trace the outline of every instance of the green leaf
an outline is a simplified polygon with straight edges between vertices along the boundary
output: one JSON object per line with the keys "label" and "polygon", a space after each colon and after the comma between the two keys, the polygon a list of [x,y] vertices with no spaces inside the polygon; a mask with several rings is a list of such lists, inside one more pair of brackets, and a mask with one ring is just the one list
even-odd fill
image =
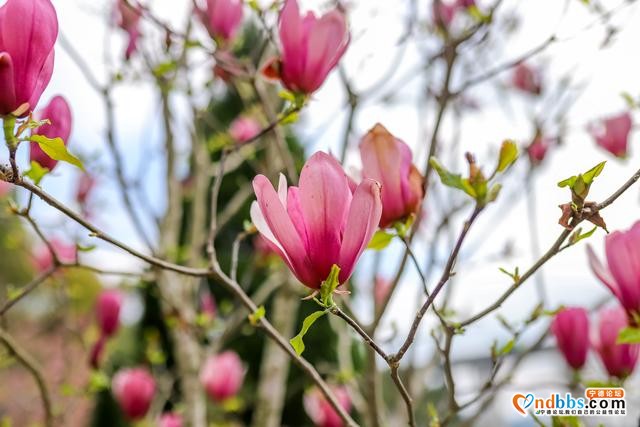
{"label": "green leaf", "polygon": [[597,230],[598,226],[594,226],[591,230],[585,233],[582,233],[582,229],[580,228],[579,228],[571,235],[570,240],[570,244],[574,244],[593,235],[596,230]]}
{"label": "green leaf", "polygon": [[595,177],[599,176],[602,171],[605,167],[606,161],[603,161],[589,170],[583,174],[582,173],[583,179],[585,184],[590,185]]}
{"label": "green leaf", "polygon": [[322,282],[320,289],[321,300],[322,304],[326,307],[331,307],[333,304],[332,295],[333,293],[340,283],[339,282],[339,278],[340,268],[334,264],[326,280]]}
{"label": "green leaf", "polygon": [[289,91],[285,90],[281,90],[278,94],[278,95],[280,98],[290,102],[295,103],[296,101],[296,95],[293,93]]}
{"label": "green leaf", "polygon": [[498,352],[498,355],[505,355],[511,352],[514,347],[515,343],[515,340],[513,339],[509,340],[504,346],[502,346]]}
{"label": "green leaf", "polygon": [[294,111],[285,114],[281,120],[281,124],[289,124],[297,122],[299,118],[299,116],[298,112]]}
{"label": "green leaf", "polygon": [[496,200],[501,190],[502,186],[501,184],[496,184],[492,186],[487,195],[486,201],[488,203],[492,202]]}
{"label": "green leaf", "polygon": [[84,246],[77,244],[76,243],[76,247],[78,251],[83,252],[90,252],[96,249],[98,247],[95,245]]}
{"label": "green leaf", "polygon": [[153,74],[158,77],[161,77],[167,74],[176,70],[178,65],[176,61],[168,61],[158,64],[153,70]]}
{"label": "green leaf", "polygon": [[48,168],[42,167],[39,163],[35,161],[31,161],[31,168],[23,174],[28,177],[37,185],[39,185],[40,181],[50,172]]}
{"label": "green leaf", "polygon": [[34,142],[38,143],[41,149],[52,159],[69,163],[79,168],[84,171],[84,167],[81,161],[67,150],[63,140],[59,137],[55,138],[51,138],[41,135],[31,135],[29,139]]}
{"label": "green leaf", "polygon": [[571,177],[566,179],[559,182],[558,182],[557,186],[561,188],[566,187],[572,188],[577,178],[577,176],[573,176]]}
{"label": "green leaf", "polygon": [[108,376],[104,372],[100,371],[93,371],[90,376],[89,383],[89,390],[95,393],[109,388],[110,380]]}
{"label": "green leaf", "polygon": [[623,92],[622,91],[621,96],[625,101],[627,104],[629,108],[633,109],[637,107],[636,101],[633,98],[628,92]]}
{"label": "green leaf", "polygon": [[248,316],[250,322],[252,326],[257,326],[260,320],[264,317],[266,312],[265,307],[261,305],[252,313]]}
{"label": "green leaf", "polygon": [[378,230],[374,235],[366,248],[377,250],[381,250],[385,248],[390,244],[392,240],[395,235],[384,230]]}
{"label": "green leaf", "polygon": [[326,310],[321,310],[313,313],[308,316],[304,319],[302,327],[299,333],[289,341],[294,349],[297,355],[299,356],[303,353],[305,349],[305,345],[303,341],[303,337],[305,336],[309,329],[315,322],[317,320],[325,314],[326,314]]}
{"label": "green leaf", "polygon": [[518,157],[518,150],[517,146],[515,142],[511,140],[505,140],[502,144],[500,151],[498,164],[497,168],[497,172],[501,172],[505,170],[509,167],[515,162]]}
{"label": "green leaf", "polygon": [[446,186],[455,188],[459,189],[463,191],[475,199],[477,196],[477,194],[467,179],[463,179],[460,174],[454,174],[445,169],[438,161],[435,157],[431,157],[429,161],[431,165],[436,171],[440,178],[442,183]]}
{"label": "green leaf", "polygon": [[617,344],[635,344],[640,343],[640,328],[626,327],[620,331],[619,336],[618,334]]}

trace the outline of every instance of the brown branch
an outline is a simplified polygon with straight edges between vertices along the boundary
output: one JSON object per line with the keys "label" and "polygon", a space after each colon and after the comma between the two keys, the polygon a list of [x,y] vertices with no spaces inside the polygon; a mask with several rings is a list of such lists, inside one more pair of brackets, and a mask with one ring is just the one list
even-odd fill
{"label": "brown branch", "polygon": [[37,363],[4,329],[0,328],[0,340],[14,356],[29,372],[33,376],[41,395],[42,404],[44,412],[44,425],[47,427],[54,427],[54,421],[52,408],[51,395],[40,368]]}
{"label": "brown branch", "polygon": [[24,286],[21,292],[16,296],[12,298],[3,305],[0,309],[0,316],[2,316],[12,307],[29,294],[33,291],[42,283],[52,276],[57,269],[55,265],[53,266]]}

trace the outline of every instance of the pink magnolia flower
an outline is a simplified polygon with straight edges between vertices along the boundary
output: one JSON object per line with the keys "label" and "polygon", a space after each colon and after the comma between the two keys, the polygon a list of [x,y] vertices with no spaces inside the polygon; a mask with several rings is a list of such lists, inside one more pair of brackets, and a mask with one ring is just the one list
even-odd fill
{"label": "pink magnolia flower", "polygon": [[301,16],[297,0],[286,0],[279,19],[279,31],[282,48],[282,56],[278,65],[278,74],[284,85],[291,91],[309,94],[314,92],[322,85],[330,71],[335,67],[344,53],[349,43],[350,37],[344,15],[339,10],[333,10],[317,18],[314,13],[308,12],[305,16]]}
{"label": "pink magnolia flower", "polygon": [[362,176],[380,182],[382,187],[381,192],[383,209],[379,227],[383,228],[391,225],[395,222],[403,220],[417,211],[424,195],[423,186],[423,177],[412,163],[412,154],[408,145],[388,132],[381,124],[376,124],[364,137],[360,145],[360,151],[363,167]]}
{"label": "pink magnolia flower", "polygon": [[249,141],[261,132],[262,128],[258,122],[254,119],[247,117],[239,117],[232,122],[229,131],[230,136],[238,143],[244,143]]}
{"label": "pink magnolia flower", "polygon": [[[343,421],[319,389],[314,387],[304,394],[303,403],[306,413],[316,426],[321,427],[343,427]],[[340,405],[345,411],[349,412],[351,408],[351,400],[346,387],[341,386],[331,388]]]}
{"label": "pink magnolia flower", "polygon": [[226,42],[232,40],[237,32],[242,22],[243,10],[243,4],[241,0],[207,0],[206,9],[200,12],[202,19],[208,31],[212,37],[221,39]]}
{"label": "pink magnolia flower", "polygon": [[200,380],[210,398],[217,402],[223,401],[237,394],[241,387],[244,379],[244,367],[241,360],[235,352],[227,351],[217,355],[213,355],[208,357],[200,374]]}
{"label": "pink magnolia flower", "polygon": [[128,61],[137,50],[139,39],[141,35],[140,27],[140,23],[142,16],[142,11],[139,5],[134,6],[134,0],[128,3],[124,0],[116,0],[116,13],[117,25],[122,29],[127,32],[129,38],[125,53],[125,57]]}
{"label": "pink magnolia flower", "polygon": [[382,208],[379,183],[367,178],[352,192],[347,176],[338,162],[328,154],[317,152],[307,162],[302,170],[298,187],[287,188],[286,179],[281,175],[277,193],[265,175],[258,175],[252,183],[258,200],[251,205],[251,218],[257,229],[303,284],[312,289],[319,289],[322,283],[328,276],[334,264],[340,268],[339,283],[344,283],[351,275],[359,257],[366,247],[376,229],[381,217]]}
{"label": "pink magnolia flower", "polygon": [[216,317],[217,309],[216,302],[214,296],[207,290],[201,294],[200,300],[200,304],[201,312],[212,319]]}
{"label": "pink magnolia flower", "polygon": [[58,25],[56,11],[49,0],[8,0],[0,9],[0,115],[7,115],[13,113],[18,116],[23,116],[34,109],[42,93],[48,84],[53,71],[54,57],[54,46],[58,32]]}
{"label": "pink magnolia flower", "polygon": [[108,337],[112,336],[117,330],[119,326],[119,321],[120,311],[123,299],[122,293],[117,290],[106,290],[101,292],[98,298],[96,306],[96,313],[97,321],[103,336]]}
{"label": "pink magnolia flower", "polygon": [[[69,244],[55,238],[50,241],[51,245],[56,254],[57,258],[64,263],[71,263],[75,262],[77,254],[77,249],[75,244]],[[34,258],[34,265],[39,272],[44,272],[53,267],[54,258],[51,252],[47,246],[43,245],[37,249]]]}
{"label": "pink magnolia flower", "polygon": [[589,322],[587,313],[585,309],[576,307],[566,308],[557,313],[551,325],[551,330],[555,336],[558,346],[565,358],[568,364],[574,369],[581,369],[585,363],[589,347]]}
{"label": "pink magnolia flower", "polygon": [[524,63],[519,63],[514,69],[512,77],[512,83],[514,87],[524,92],[536,95],[540,94],[542,90],[542,79],[539,70],[532,67]]}
{"label": "pink magnolia flower", "polygon": [[432,5],[432,13],[435,24],[442,27],[449,27],[455,17],[456,13],[460,6],[456,3],[449,3],[443,0],[441,1],[433,0]]}
{"label": "pink magnolia flower", "polygon": [[624,379],[633,372],[637,361],[640,348],[639,344],[616,344],[619,333],[622,329],[628,326],[628,322],[624,310],[618,308],[602,310],[600,314],[599,326],[597,335],[593,339],[593,345],[610,376],[616,377],[620,379]]}
{"label": "pink magnolia flower", "polygon": [[104,336],[100,336],[98,340],[91,348],[89,358],[89,362],[90,366],[94,369],[99,369],[104,351],[105,344],[107,338]]}
{"label": "pink magnolia flower", "polygon": [[12,184],[8,182],[0,180],[0,197],[4,197],[8,195],[11,192],[12,188]]}
{"label": "pink magnolia flower", "polygon": [[115,399],[118,403],[123,412],[128,419],[135,420],[143,418],[148,411],[154,396],[156,384],[153,377],[146,368],[131,368],[118,371],[113,378],[112,385],[112,391]]}
{"label": "pink magnolia flower", "polygon": [[91,194],[96,185],[96,180],[93,176],[88,173],[82,173],[79,178],[77,187],[76,188],[75,199],[78,204],[82,206],[86,205]]}
{"label": "pink magnolia flower", "polygon": [[[46,124],[33,130],[33,134],[42,135],[49,138],[61,138],[66,145],[70,136],[72,125],[72,118],[71,111],[67,102],[62,96],[55,96],[45,108],[36,113],[36,119],[41,120],[46,119],[50,120],[51,124]],[[31,143],[30,148],[30,160],[38,163],[43,167],[52,170],[57,165],[58,161],[51,158],[35,143]]]}
{"label": "pink magnolia flower", "polygon": [[182,417],[175,413],[164,413],[161,417],[159,421],[159,427],[183,427]]}
{"label": "pink magnolia flower", "polygon": [[376,306],[381,306],[389,294],[391,290],[392,286],[392,282],[388,280],[381,277],[376,277],[374,284],[374,301]]}
{"label": "pink magnolia flower", "polygon": [[544,159],[552,143],[552,140],[541,135],[536,135],[536,136],[529,146],[526,148],[530,163],[533,165],[537,165],[541,163]]}
{"label": "pink magnolia flower", "polygon": [[456,3],[459,8],[470,8],[476,6],[476,4],[475,0],[458,0]]}
{"label": "pink magnolia flower", "polygon": [[590,244],[587,248],[588,257],[591,268],[596,275],[609,289],[618,300],[627,312],[630,320],[635,323],[640,319],[640,220],[627,231],[616,231],[605,236],[605,250],[607,266],[603,265],[594,252]]}
{"label": "pink magnolia flower", "polygon": [[628,142],[629,136],[632,126],[632,119],[630,113],[625,112],[618,115],[605,119],[598,123],[589,125],[588,128],[589,133],[595,138],[598,145],[615,156],[622,158],[626,157],[628,148]]}

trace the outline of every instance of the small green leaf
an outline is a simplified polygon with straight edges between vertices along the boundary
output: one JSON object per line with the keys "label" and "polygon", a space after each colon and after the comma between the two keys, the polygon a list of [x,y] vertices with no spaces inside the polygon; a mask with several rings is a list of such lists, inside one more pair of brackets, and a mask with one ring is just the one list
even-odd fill
{"label": "small green leaf", "polygon": [[293,93],[289,91],[285,90],[281,90],[278,94],[278,95],[280,98],[290,102],[295,103],[296,101],[296,95]]}
{"label": "small green leaf", "polygon": [[491,187],[491,188],[488,193],[486,198],[487,202],[488,203],[492,202],[496,200],[501,190],[502,186],[501,184],[496,184]]}
{"label": "small green leaf", "polygon": [[299,114],[297,112],[293,111],[285,114],[281,120],[281,124],[289,124],[297,122],[299,118]]}
{"label": "small green leaf", "polygon": [[435,157],[431,157],[430,162],[431,166],[435,169],[444,185],[447,186],[459,189],[463,191],[472,197],[476,199],[477,195],[467,179],[463,179],[460,174],[454,174],[445,169],[438,161]]}
{"label": "small green leaf", "polygon": [[264,317],[266,312],[265,307],[261,305],[252,313],[248,316],[250,322],[252,326],[257,326],[260,320]]}
{"label": "small green leaf", "polygon": [[501,172],[505,170],[509,167],[515,162],[518,157],[518,150],[517,146],[515,142],[511,140],[505,140],[502,144],[500,151],[498,164],[497,168],[497,172]]}
{"label": "small green leaf", "polygon": [[29,139],[34,142],[38,143],[41,149],[52,159],[69,163],[79,168],[84,171],[84,167],[79,159],[71,154],[67,149],[62,139],[58,137],[56,138],[51,138],[41,135],[31,135]]}
{"label": "small green leaf", "polygon": [[589,170],[583,174],[583,179],[585,183],[585,184],[590,185],[595,177],[599,176],[602,171],[605,167],[606,161],[603,161]]}
{"label": "small green leaf", "polygon": [[573,176],[571,177],[566,179],[559,182],[558,182],[557,186],[561,188],[569,186],[567,187],[572,188],[577,178],[577,176]]}
{"label": "small green leaf", "polygon": [[589,232],[583,233],[581,228],[579,228],[571,235],[570,240],[570,244],[574,244],[593,235],[596,230],[597,230],[598,226],[593,227]]}
{"label": "small green leaf", "polygon": [[247,0],[247,3],[249,7],[253,10],[257,12],[262,12],[257,0]]}
{"label": "small green leaf", "polygon": [[640,328],[626,327],[620,331],[619,336],[618,334],[617,344],[635,344],[640,343]]}
{"label": "small green leaf", "polygon": [[622,92],[621,95],[627,104],[629,108],[633,109],[637,107],[636,101],[633,98],[628,92]]}
{"label": "small green leaf", "polygon": [[31,161],[31,168],[23,174],[28,177],[37,185],[38,185],[44,177],[46,175],[50,172],[48,168],[42,167],[39,163],[35,161]]}
{"label": "small green leaf", "polygon": [[498,355],[505,355],[511,352],[515,344],[515,340],[513,339],[512,339],[506,343],[498,352]]}
{"label": "small green leaf", "polygon": [[308,316],[304,319],[302,327],[299,333],[289,341],[294,349],[297,355],[299,356],[303,353],[305,349],[305,345],[303,341],[303,337],[305,336],[309,329],[315,322],[317,320],[325,314],[326,314],[326,310],[321,310],[313,313]]}
{"label": "small green leaf", "polygon": [[369,243],[367,247],[370,249],[381,250],[385,248],[390,244],[392,240],[395,235],[384,230],[378,230],[374,235]]}
{"label": "small green leaf", "polygon": [[176,70],[178,65],[176,61],[168,61],[158,64],[153,70],[153,74],[158,77],[161,77],[167,74]]}
{"label": "small green leaf", "polygon": [[96,249],[98,247],[95,245],[84,246],[77,244],[76,247],[78,251],[83,252],[90,252]]}
{"label": "small green leaf", "polygon": [[322,304],[326,307],[331,307],[333,304],[332,296],[339,284],[339,278],[340,268],[334,264],[331,269],[329,275],[326,280],[322,282],[320,289],[321,300]]}

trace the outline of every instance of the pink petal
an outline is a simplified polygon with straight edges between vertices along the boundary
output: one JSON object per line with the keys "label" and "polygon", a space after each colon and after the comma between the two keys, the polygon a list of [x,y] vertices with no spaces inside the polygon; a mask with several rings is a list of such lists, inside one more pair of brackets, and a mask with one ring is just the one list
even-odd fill
{"label": "pink petal", "polygon": [[340,283],[344,283],[351,275],[358,259],[368,244],[377,228],[382,212],[382,204],[380,194],[380,184],[370,179],[365,179],[357,188],[354,194],[348,216],[342,243],[340,250],[340,261],[338,265],[341,269],[340,276]]}
{"label": "pink petal", "polygon": [[302,169],[299,187],[300,203],[309,242],[309,256],[313,261],[316,273],[322,281],[327,278],[333,264],[337,263],[340,251],[341,241],[341,233],[343,229],[352,197],[346,175],[339,163],[332,156],[319,151],[310,158]]}
{"label": "pink petal", "polygon": [[16,107],[16,100],[14,82],[14,73],[12,60],[9,54],[3,51],[0,55],[0,114],[4,115],[12,112]]}
{"label": "pink petal", "polygon": [[608,268],[604,266],[595,253],[592,247],[588,243],[587,248],[587,252],[589,264],[591,268],[594,273],[610,290],[619,300],[620,296],[619,289],[617,284]]}
{"label": "pink petal", "polygon": [[274,237],[282,248],[283,252],[291,266],[292,270],[301,282],[309,286],[315,281],[310,261],[303,243],[275,190],[267,178],[262,175],[258,175],[253,181],[253,185],[256,195],[259,208]]}

